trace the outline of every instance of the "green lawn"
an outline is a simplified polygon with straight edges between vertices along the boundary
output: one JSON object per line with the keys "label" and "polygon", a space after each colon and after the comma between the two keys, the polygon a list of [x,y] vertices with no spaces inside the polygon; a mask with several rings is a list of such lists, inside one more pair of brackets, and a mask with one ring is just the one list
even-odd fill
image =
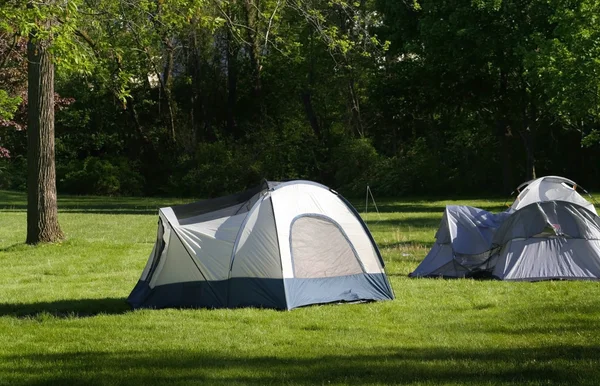
{"label": "green lawn", "polygon": [[394,301],[362,304],[313,306],[287,312],[252,309],[222,310],[146,310],[132,312],[124,301],[139,276],[154,242],[157,221],[156,208],[183,200],[91,197],[60,197],[59,221],[69,239],[61,244],[32,247],[24,245],[26,222],[25,199],[22,193],[0,191],[0,384],[256,384],[540,384],[600,384],[600,282],[553,282],[525,283],[465,280],[409,279],[405,276],[417,266],[432,244],[445,204],[469,204],[493,211],[502,210],[504,200],[452,201],[384,200],[378,203],[381,214],[369,213],[366,218],[383,254],[396,297]]}

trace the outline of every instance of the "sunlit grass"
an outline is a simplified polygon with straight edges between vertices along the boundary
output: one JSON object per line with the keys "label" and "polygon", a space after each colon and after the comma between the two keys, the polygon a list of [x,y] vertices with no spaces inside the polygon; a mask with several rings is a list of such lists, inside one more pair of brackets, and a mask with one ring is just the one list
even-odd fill
{"label": "sunlit grass", "polygon": [[[600,283],[590,282],[558,282],[524,283],[464,280],[410,279],[405,276],[415,268],[431,247],[445,204],[467,204],[494,211],[504,210],[504,200],[427,201],[423,200],[377,200],[379,215],[370,208],[365,218],[383,254],[389,276],[396,295],[395,301],[362,304],[313,306],[286,312],[252,309],[222,310],[156,310],[130,311],[124,300],[141,274],[156,234],[156,208],[184,200],[87,197],[61,197],[59,219],[68,240],[58,244],[32,247],[23,244],[25,236],[25,199],[21,193],[0,191],[0,384],[258,384],[537,384],[600,384]],[[357,209],[364,214],[364,206],[357,202]]]}

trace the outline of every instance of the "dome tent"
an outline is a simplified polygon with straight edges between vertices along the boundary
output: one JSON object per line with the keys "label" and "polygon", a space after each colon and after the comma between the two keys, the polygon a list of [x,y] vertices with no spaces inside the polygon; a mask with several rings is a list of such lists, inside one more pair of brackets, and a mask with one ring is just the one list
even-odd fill
{"label": "dome tent", "polygon": [[[495,269],[499,250],[504,244],[497,234],[502,229],[507,229],[507,221],[516,227],[530,226],[534,218],[532,209],[524,210],[537,203],[550,202],[561,202],[570,203],[582,209],[593,217],[597,217],[594,206],[582,197],[576,190],[576,183],[563,177],[550,176],[527,182],[519,186],[519,196],[507,211],[495,214],[481,209],[467,206],[447,206],[436,236],[435,244],[419,266],[408,276],[415,277],[446,277],[450,278],[492,276],[509,279]],[[511,256],[521,252],[513,250]],[[555,247],[553,251],[555,257],[558,251]],[[535,238],[531,243],[542,241]]]}
{"label": "dome tent", "polygon": [[139,281],[127,300],[135,308],[191,307],[228,308],[248,306],[289,309],[311,304],[346,301],[381,300],[393,299],[393,293],[384,271],[383,260],[367,227],[351,205],[335,192],[324,186],[310,181],[292,181],[283,183],[269,182],[248,191],[230,196],[160,209],[157,241]]}
{"label": "dome tent", "polygon": [[494,235],[496,230],[510,214],[506,212],[495,214],[481,209],[468,206],[447,206],[438,230],[435,236],[436,240],[432,248],[418,267],[408,276],[413,277],[436,277],[440,276],[451,278],[469,277],[487,273],[489,267],[489,253]]}
{"label": "dome tent", "polygon": [[593,204],[588,201],[577,192],[577,184],[573,181],[563,177],[555,176],[546,176],[534,180],[528,181],[520,185],[517,189],[519,193],[509,210],[515,211],[533,203],[559,200],[574,203],[584,207],[596,215],[596,212]]}
{"label": "dome tent", "polygon": [[492,242],[493,252],[490,259],[493,263],[492,276],[499,279],[529,281],[556,279],[572,280],[577,279],[595,280],[600,279],[600,218],[585,207],[567,201],[545,201],[531,204],[517,211],[507,219],[497,231]]}

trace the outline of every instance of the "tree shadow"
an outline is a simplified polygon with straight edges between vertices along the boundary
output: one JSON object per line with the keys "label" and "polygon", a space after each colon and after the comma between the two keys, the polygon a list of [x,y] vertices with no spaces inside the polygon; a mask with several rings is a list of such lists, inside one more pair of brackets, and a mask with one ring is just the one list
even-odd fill
{"label": "tree shadow", "polygon": [[380,242],[376,243],[380,249],[392,249],[413,248],[419,248],[426,249],[428,253],[433,246],[436,240],[429,242],[415,240],[409,241],[402,241]]}
{"label": "tree shadow", "polygon": [[140,385],[171,384],[261,385],[274,384],[444,384],[448,383],[473,385],[486,384],[595,384],[600,374],[597,364],[600,354],[596,347],[582,346],[556,346],[497,348],[492,349],[431,347],[417,348],[386,347],[366,349],[356,352],[347,352],[335,348],[331,354],[312,356],[308,352],[301,355],[267,355],[247,352],[228,355],[216,348],[207,351],[173,350],[121,351],[52,353],[6,356],[4,360],[20,366],[13,366],[8,373],[13,384],[117,384]]}
{"label": "tree shadow", "polygon": [[[145,215],[158,215],[158,207],[141,207],[117,205],[93,205],[79,206],[63,205],[59,204],[58,209],[58,213],[75,213],[98,214],[122,214]],[[21,213],[27,210],[27,205],[0,205],[0,209],[4,212],[17,212]]]}
{"label": "tree shadow", "polygon": [[20,318],[36,318],[44,315],[48,315],[59,318],[82,318],[95,316],[101,314],[115,315],[124,314],[131,311],[131,309],[125,298],[99,298],[95,299],[75,299],[61,300],[49,302],[21,303],[0,303],[0,317],[5,316],[10,316]]}
{"label": "tree shadow", "polygon": [[[600,311],[596,304],[584,305],[577,303],[570,303],[562,302],[551,304],[546,303],[536,304],[529,304],[526,311],[521,307],[509,310],[514,320],[518,320],[525,312],[535,314],[544,314],[546,315],[543,321],[532,322],[520,321],[517,323],[509,323],[501,325],[486,323],[477,324],[471,327],[474,331],[489,334],[497,334],[517,336],[530,336],[538,334],[548,334],[549,331],[553,331],[559,335],[572,333],[574,334],[596,336],[598,331],[600,331]],[[538,284],[532,283],[534,286]]]}
{"label": "tree shadow", "polygon": [[[107,214],[141,214],[156,215],[159,207],[166,207],[174,205],[177,199],[153,198],[119,197],[97,196],[78,196],[60,195],[58,198],[58,209],[60,213],[84,213]],[[0,210],[7,212],[23,212],[27,210],[27,200],[25,192],[0,191]]]}
{"label": "tree shadow", "polygon": [[[380,213],[438,213],[443,214],[446,208],[446,205],[433,205],[425,203],[421,204],[413,204],[415,203],[406,204],[400,203],[385,203],[376,207]],[[504,205],[498,204],[493,204],[489,205],[479,205],[478,208],[494,213],[503,212],[508,208]],[[358,212],[364,215],[365,208],[365,204],[358,204],[355,206]],[[369,206],[369,213],[376,213],[375,207],[370,205]]]}
{"label": "tree shadow", "polygon": [[[392,203],[379,205],[378,204],[377,208],[380,213],[414,213],[418,212],[425,213],[443,213],[445,209],[445,206],[441,206],[439,205],[433,206],[426,204],[412,204]],[[355,208],[362,214],[364,214],[365,210],[364,204],[363,205],[359,205]],[[368,213],[372,214],[377,212],[373,206],[369,206],[369,211]]]}
{"label": "tree shadow", "polygon": [[16,243],[8,246],[2,247],[0,247],[0,252],[10,252],[14,251],[20,247],[23,247],[27,245],[27,244],[23,242],[24,243]]}
{"label": "tree shadow", "polygon": [[426,228],[433,228],[437,229],[439,227],[441,220],[441,215],[439,218],[423,217],[417,216],[419,217],[414,217],[399,219],[386,219],[366,221],[366,223],[370,228],[374,228],[380,226],[387,228],[390,226],[401,227]]}

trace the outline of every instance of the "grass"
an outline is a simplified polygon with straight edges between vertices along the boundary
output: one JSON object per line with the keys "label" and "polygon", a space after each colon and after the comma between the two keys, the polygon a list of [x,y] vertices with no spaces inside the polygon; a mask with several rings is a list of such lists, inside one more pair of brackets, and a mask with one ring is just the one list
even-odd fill
{"label": "grass", "polygon": [[553,282],[532,283],[462,280],[410,279],[406,277],[419,263],[431,247],[445,204],[468,204],[495,211],[503,209],[503,200],[457,201],[386,200],[378,203],[381,214],[371,213],[365,216],[386,261],[386,268],[396,295],[395,301],[350,305],[311,306],[287,312],[251,309],[221,310],[153,310],[131,311],[124,301],[142,271],[156,234],[156,208],[182,200],[125,198],[60,197],[59,221],[68,238],[64,243],[32,247],[24,245],[26,219],[24,194],[0,191],[0,384],[223,384],[413,384],[417,385],[600,384],[600,282]]}

